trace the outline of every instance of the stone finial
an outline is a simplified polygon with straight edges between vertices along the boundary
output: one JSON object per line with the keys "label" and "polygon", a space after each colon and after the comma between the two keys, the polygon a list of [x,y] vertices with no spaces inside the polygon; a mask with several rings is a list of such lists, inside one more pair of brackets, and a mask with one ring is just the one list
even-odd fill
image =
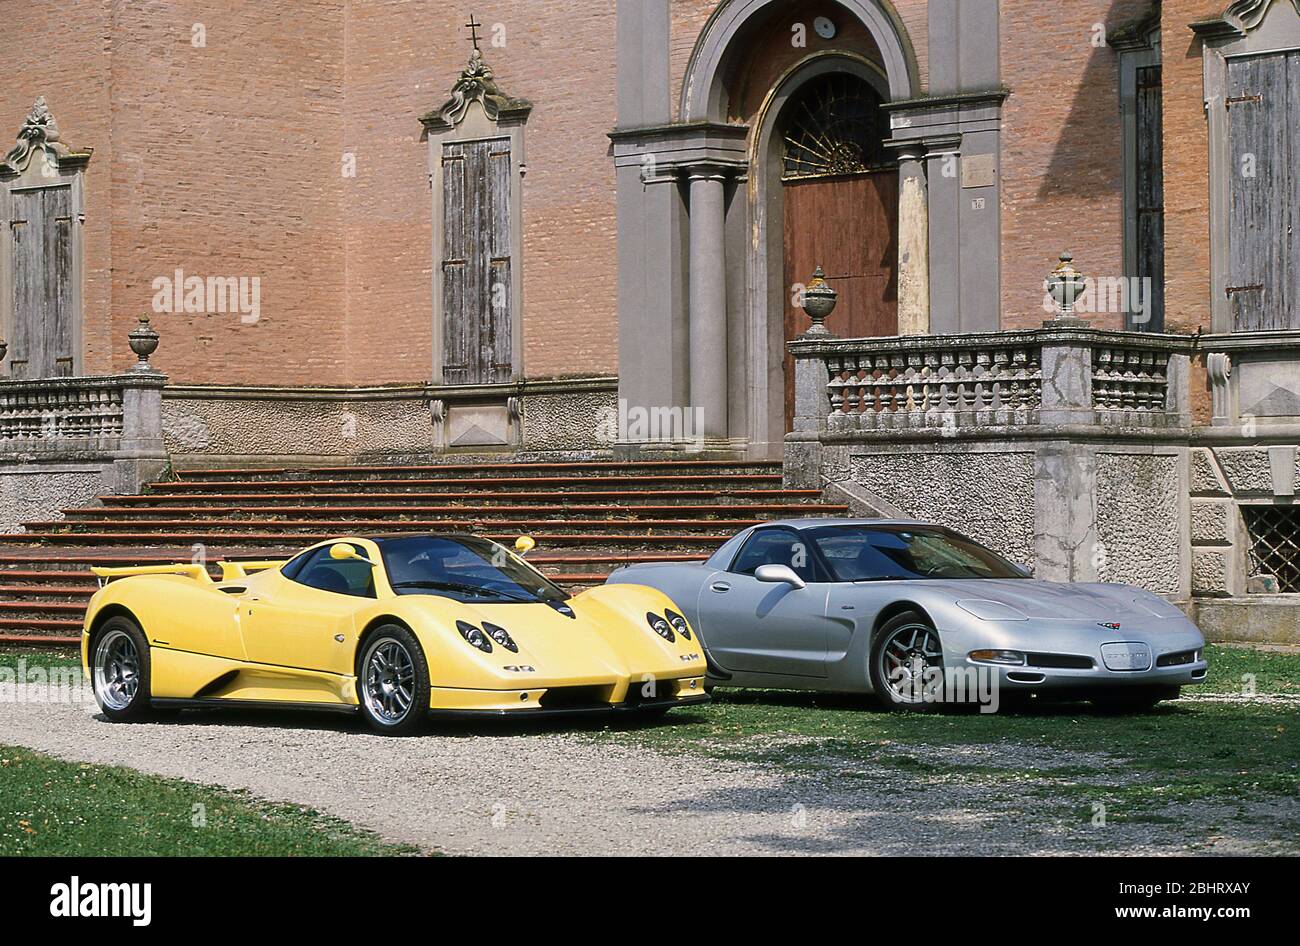
{"label": "stone finial", "polygon": [[453,85],[451,97],[440,107],[422,117],[421,121],[427,130],[445,128],[459,124],[466,114],[471,103],[476,101],[480,103],[488,119],[495,122],[502,118],[514,116],[525,117],[531,109],[531,102],[505,94],[497,84],[493,71],[483,58],[481,52],[476,46],[472,51],[467,65]]}
{"label": "stone finial", "polygon": [[155,352],[159,344],[159,334],[152,327],[147,313],[140,317],[138,327],[128,334],[129,343],[132,350],[138,357],[138,362],[131,370],[139,372],[155,372],[156,370],[149,362],[149,356]]}
{"label": "stone finial", "polygon": [[837,304],[838,293],[828,284],[822,266],[817,266],[811,279],[803,290],[801,306],[812,323],[805,335],[831,335],[824,323],[825,319],[832,313]]}
{"label": "stone finial", "polygon": [[62,142],[58,126],[43,97],[39,97],[19,129],[15,145],[0,161],[0,171],[19,175],[25,171],[33,155],[40,151],[48,152],[59,163],[67,161],[84,164],[90,157],[91,150],[75,151]]}
{"label": "stone finial", "polygon": [[1057,308],[1059,314],[1044,324],[1050,326],[1065,323],[1076,324],[1082,322],[1074,316],[1074,307],[1079,297],[1083,294],[1086,285],[1085,276],[1074,266],[1072,255],[1067,252],[1060,255],[1059,262],[1046,280],[1046,288]]}

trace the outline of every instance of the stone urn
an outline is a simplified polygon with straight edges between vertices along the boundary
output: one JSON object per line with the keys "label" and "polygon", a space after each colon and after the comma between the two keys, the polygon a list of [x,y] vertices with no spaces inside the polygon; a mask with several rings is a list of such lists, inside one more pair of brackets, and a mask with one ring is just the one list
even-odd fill
{"label": "stone urn", "polygon": [[827,282],[822,267],[818,266],[809,282],[803,290],[801,306],[812,323],[805,335],[827,335],[831,334],[824,324],[825,319],[832,313],[837,304],[838,294]]}
{"label": "stone urn", "polygon": [[138,327],[128,334],[129,343],[132,351],[137,355],[138,361],[132,370],[139,372],[151,372],[155,370],[149,362],[149,356],[155,352],[159,344],[159,334],[151,327],[148,314],[140,316]]}
{"label": "stone urn", "polygon": [[1074,312],[1075,304],[1085,290],[1086,280],[1082,273],[1074,266],[1072,254],[1064,253],[1059,256],[1059,262],[1046,280],[1046,289],[1057,308],[1058,314],[1053,321],[1057,324],[1064,321],[1077,322]]}

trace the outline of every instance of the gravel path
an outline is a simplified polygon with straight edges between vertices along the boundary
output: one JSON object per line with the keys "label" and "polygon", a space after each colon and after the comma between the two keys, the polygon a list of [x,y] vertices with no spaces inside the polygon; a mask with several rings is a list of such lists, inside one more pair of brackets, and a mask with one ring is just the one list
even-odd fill
{"label": "gravel path", "polygon": [[[767,766],[660,753],[554,725],[446,727],[416,739],[389,739],[368,734],[356,720],[300,714],[186,713],[176,722],[116,726],[104,721],[95,707],[74,702],[0,703],[0,743],[16,744],[71,760],[126,765],[140,771],[247,790],[264,798],[302,803],[430,851],[472,854],[591,854],[958,853],[983,854],[1110,850],[1138,853],[1277,851],[1275,830],[1226,818],[1230,832],[1208,839],[1190,823],[1095,827],[1077,813],[1078,800],[1028,802],[985,778],[962,775],[923,779],[891,767],[860,766],[831,773],[812,765],[805,775]],[[1037,747],[1034,763],[1066,766],[1078,761]],[[816,756],[816,745],[791,746],[792,755]],[[976,753],[970,762],[987,764],[989,753]],[[1008,747],[988,747],[993,754],[1004,755]]]}

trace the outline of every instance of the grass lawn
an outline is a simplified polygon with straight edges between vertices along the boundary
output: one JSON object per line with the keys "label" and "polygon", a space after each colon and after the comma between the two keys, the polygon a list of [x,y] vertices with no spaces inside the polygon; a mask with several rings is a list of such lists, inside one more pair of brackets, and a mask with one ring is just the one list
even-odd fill
{"label": "grass lawn", "polygon": [[0,745],[0,855],[79,856],[221,855],[226,856],[368,856],[418,853],[411,847],[394,845],[337,819],[297,805],[268,803],[241,793],[138,773],[130,769],[62,761],[24,749]]}
{"label": "grass lawn", "polygon": [[[1300,703],[1173,701],[1143,715],[1107,715],[1081,703],[1034,707],[1020,713],[995,715],[972,713],[903,714],[881,711],[866,697],[765,690],[721,690],[707,709],[671,714],[662,726],[611,728],[595,737],[678,753],[778,766],[797,776],[853,778],[872,771],[914,774],[920,784],[976,784],[991,797],[1038,812],[1052,808],[1066,820],[1091,818],[1096,803],[1104,803],[1113,821],[1150,822],[1191,818],[1194,807],[1231,819],[1276,819],[1277,836],[1296,838],[1300,824],[1291,820],[1300,791]],[[1185,688],[1184,693],[1241,693],[1243,674],[1253,674],[1257,694],[1300,695],[1300,655],[1211,645],[1211,674],[1205,686]]]}

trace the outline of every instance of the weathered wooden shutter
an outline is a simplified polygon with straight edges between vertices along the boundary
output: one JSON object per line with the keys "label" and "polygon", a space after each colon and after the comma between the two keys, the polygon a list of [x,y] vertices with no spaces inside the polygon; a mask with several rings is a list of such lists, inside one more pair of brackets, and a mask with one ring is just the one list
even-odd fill
{"label": "weathered wooden shutter", "polygon": [[13,190],[11,228],[13,255],[12,305],[13,328],[8,357],[11,376],[18,378],[36,378],[71,375],[73,371],[73,289],[71,195],[68,187]]}
{"label": "weathered wooden shutter", "polygon": [[1300,130],[1300,51],[1232,59],[1228,60],[1228,92],[1225,103],[1228,113],[1230,156],[1229,274],[1227,291],[1235,331],[1300,328],[1300,294],[1297,226],[1300,203],[1300,174],[1296,140]]}
{"label": "weathered wooden shutter", "polygon": [[1140,331],[1162,332],[1164,327],[1164,227],[1163,182],[1162,76],[1160,64],[1136,68],[1136,253],[1137,277],[1150,279],[1149,320],[1132,326]]}
{"label": "weathered wooden shutter", "polygon": [[443,148],[443,377],[448,384],[472,384],[510,381],[512,371],[511,300],[511,243],[509,193],[511,156],[508,138],[483,141],[447,143]]}

